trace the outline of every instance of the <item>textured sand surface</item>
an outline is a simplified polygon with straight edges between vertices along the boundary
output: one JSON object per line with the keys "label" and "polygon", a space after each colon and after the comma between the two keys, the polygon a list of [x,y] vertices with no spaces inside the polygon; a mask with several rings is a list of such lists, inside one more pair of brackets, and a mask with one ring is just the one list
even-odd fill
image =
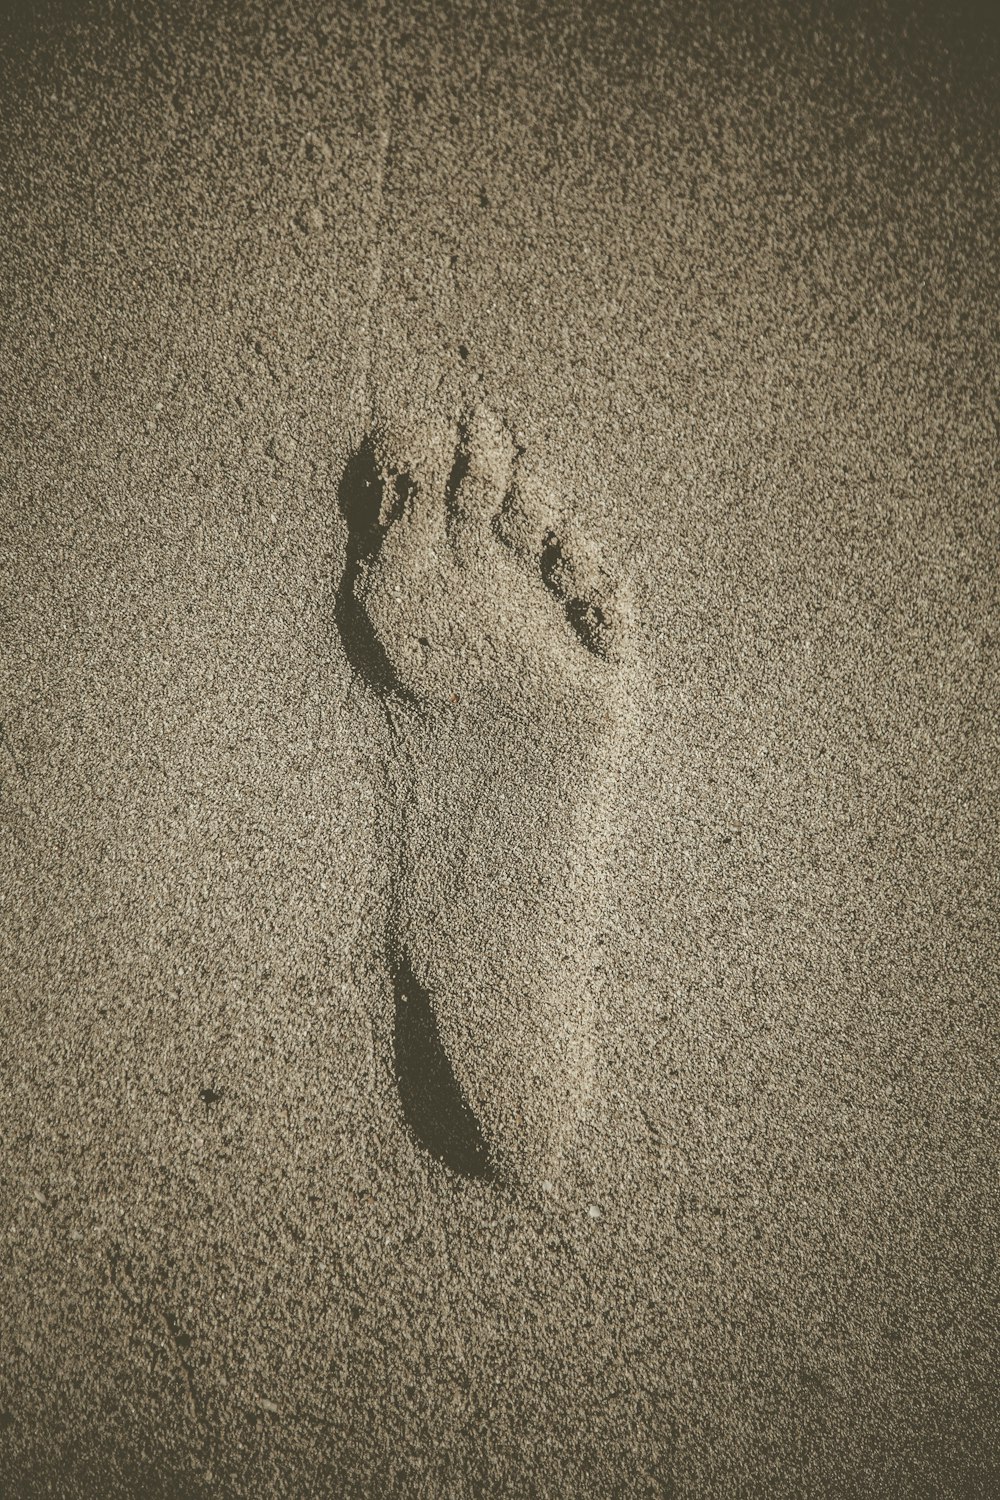
{"label": "textured sand surface", "polygon": [[[990,1496],[997,1492],[998,577],[996,32],[973,10],[798,19],[796,9],[228,5],[157,10],[136,5],[49,5],[2,22],[0,502],[0,1017],[0,1492],[16,1496]],[[580,711],[557,715],[559,648],[490,576],[505,635],[502,702],[517,706],[508,663],[520,652],[538,662],[531,737],[489,740],[469,717],[395,759],[391,714],[355,668],[337,619],[351,539],[341,499],[347,469],[379,417],[417,477],[444,473],[463,415],[483,407],[518,447],[524,485],[544,491],[630,597],[628,727],[610,740],[585,901],[558,877],[593,759]],[[396,1073],[387,917],[400,890],[424,938],[449,859],[419,857],[474,774],[484,782],[489,836],[463,851],[474,906],[451,905],[439,983],[477,982],[469,910],[477,914],[497,1014],[483,1043],[441,1014],[461,1074],[512,1131],[511,1098],[536,1099],[503,1008],[502,903],[510,903],[512,987],[526,1004],[524,942],[541,944],[526,871],[549,891],[565,951],[592,953],[593,1069],[557,1169],[521,1181],[455,1172],[414,1135]],[[524,747],[551,745],[552,838],[527,840],[510,787],[547,784]]]}

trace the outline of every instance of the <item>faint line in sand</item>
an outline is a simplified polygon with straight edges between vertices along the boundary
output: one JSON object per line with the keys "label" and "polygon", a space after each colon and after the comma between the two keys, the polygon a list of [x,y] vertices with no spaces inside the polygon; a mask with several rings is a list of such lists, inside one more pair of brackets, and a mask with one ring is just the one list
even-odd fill
{"label": "faint line in sand", "polygon": [[[386,221],[385,214],[385,190],[392,140],[388,101],[389,47],[384,4],[372,7],[372,18],[376,33],[372,48],[378,60],[377,104],[376,169],[373,196],[373,239],[370,275],[366,307],[362,323],[359,365],[361,370],[360,385],[363,390],[366,419],[371,420],[374,413],[374,393],[372,385],[372,352],[376,309],[383,280]],[[384,327],[379,326],[379,334],[384,338]]]}

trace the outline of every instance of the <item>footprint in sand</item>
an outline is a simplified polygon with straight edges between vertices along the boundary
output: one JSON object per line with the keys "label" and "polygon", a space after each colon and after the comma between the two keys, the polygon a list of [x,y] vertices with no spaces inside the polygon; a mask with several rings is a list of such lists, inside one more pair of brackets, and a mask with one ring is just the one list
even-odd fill
{"label": "footprint in sand", "polygon": [[593,1084],[596,993],[595,933],[611,782],[629,700],[627,615],[592,553],[545,491],[521,477],[521,455],[496,419],[477,410],[435,457],[429,442],[407,455],[381,423],[367,435],[347,466],[337,497],[348,531],[344,573],[337,597],[337,621],[351,669],[377,697],[386,715],[384,857],[391,863],[386,952],[395,991],[394,1066],[404,1116],[420,1143],[453,1170],[470,1177],[533,1180],[555,1171]]}

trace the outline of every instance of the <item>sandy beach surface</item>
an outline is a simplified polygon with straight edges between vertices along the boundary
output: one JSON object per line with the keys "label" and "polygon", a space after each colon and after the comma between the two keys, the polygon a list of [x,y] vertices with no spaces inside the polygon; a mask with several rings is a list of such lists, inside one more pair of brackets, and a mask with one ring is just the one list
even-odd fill
{"label": "sandy beach surface", "polygon": [[996,1295],[998,930],[997,27],[975,8],[830,12],[793,6],[136,4],[7,7],[0,25],[0,339],[0,1493],[13,1497],[956,1497],[993,1497],[1000,1490]]}

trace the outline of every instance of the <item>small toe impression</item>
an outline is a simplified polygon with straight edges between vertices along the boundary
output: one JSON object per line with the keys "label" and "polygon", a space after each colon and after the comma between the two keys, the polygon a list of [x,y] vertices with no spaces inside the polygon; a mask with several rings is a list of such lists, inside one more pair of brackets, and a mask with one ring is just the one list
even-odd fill
{"label": "small toe impression", "polygon": [[494,1175],[485,1139],[473,1113],[465,1099],[441,1043],[437,1022],[430,996],[417,981],[405,954],[398,954],[394,966],[395,1010],[394,1048],[396,1076],[405,1119],[416,1141],[453,1172],[472,1179],[489,1180]]}
{"label": "small toe impression", "polygon": [[610,660],[613,654],[614,633],[612,621],[606,604],[595,598],[581,598],[568,599],[565,606],[568,622],[584,646],[594,655],[604,660]]}
{"label": "small toe impression", "polygon": [[554,534],[561,521],[557,506],[548,492],[538,485],[526,480],[519,472],[515,472],[513,479],[504,496],[499,512],[493,521],[493,529],[497,538],[524,563],[531,567],[537,566],[538,554],[544,539],[550,532]]}
{"label": "small toe impression", "polygon": [[556,503],[543,487],[516,475],[493,522],[494,536],[530,570],[537,570],[546,589],[557,600],[578,640],[591,654],[604,660],[613,660],[616,636],[614,592],[597,556],[582,535],[574,534],[568,546],[563,540],[567,518],[559,513]]}
{"label": "small toe impression", "polygon": [[541,551],[540,568],[544,585],[562,606],[569,624],[585,648],[594,655],[605,660],[611,659],[614,635],[611,607],[607,591],[600,587],[588,586],[580,576],[580,571],[567,556],[559,539],[553,531],[548,531],[544,538]]}
{"label": "small toe impression", "polygon": [[480,546],[490,534],[497,506],[510,482],[514,456],[513,444],[498,419],[483,408],[476,408],[460,422],[456,455],[445,493],[447,529],[453,543],[465,538]]}

